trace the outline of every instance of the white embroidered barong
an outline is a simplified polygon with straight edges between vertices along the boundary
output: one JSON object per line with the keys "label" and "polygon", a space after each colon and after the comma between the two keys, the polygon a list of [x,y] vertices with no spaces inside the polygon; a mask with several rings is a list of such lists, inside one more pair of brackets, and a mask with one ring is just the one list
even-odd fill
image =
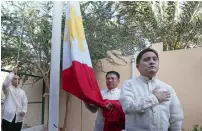
{"label": "white embroidered barong", "polygon": [[[126,114],[126,119],[125,130],[128,131],[181,131],[181,129],[184,117],[180,102],[175,92],[172,87],[163,82],[158,79],[154,78],[151,80],[143,76],[141,76],[134,79],[125,81],[121,90],[120,99],[121,104],[123,109]],[[171,96],[170,100],[165,102],[159,103],[157,97],[152,94],[152,90],[157,86],[160,87],[160,90],[164,91],[168,90],[170,92]]]}

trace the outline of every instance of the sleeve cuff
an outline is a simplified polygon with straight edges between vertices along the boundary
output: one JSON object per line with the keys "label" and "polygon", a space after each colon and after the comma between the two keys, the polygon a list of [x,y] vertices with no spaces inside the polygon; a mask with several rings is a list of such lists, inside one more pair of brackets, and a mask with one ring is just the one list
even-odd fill
{"label": "sleeve cuff", "polygon": [[24,110],[21,111],[24,112],[26,114],[28,112]]}
{"label": "sleeve cuff", "polygon": [[10,72],[8,76],[9,79],[12,79],[15,74],[12,72]]}
{"label": "sleeve cuff", "polygon": [[158,104],[159,102],[156,96],[152,94],[151,95],[151,99],[154,104]]}

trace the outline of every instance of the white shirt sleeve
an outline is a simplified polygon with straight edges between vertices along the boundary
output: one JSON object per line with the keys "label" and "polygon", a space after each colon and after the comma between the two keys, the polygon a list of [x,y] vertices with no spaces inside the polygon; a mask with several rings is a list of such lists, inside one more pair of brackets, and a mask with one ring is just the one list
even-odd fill
{"label": "white shirt sleeve", "polygon": [[12,71],[11,74],[10,72],[5,80],[4,79],[3,86],[3,91],[5,95],[8,93],[9,88],[8,87],[10,86],[12,79],[14,75],[14,74]]}
{"label": "white shirt sleeve", "polygon": [[179,100],[175,92],[171,86],[171,96],[170,111],[170,120],[169,118],[170,126],[169,131],[177,131],[181,130],[183,121],[184,119],[183,111]]}
{"label": "white shirt sleeve", "polygon": [[130,82],[131,81],[126,81],[126,83],[125,81],[121,90],[120,99],[120,100],[123,110],[126,114],[132,113],[137,112],[135,113],[140,113],[144,112],[148,109],[154,106],[159,103],[157,97],[152,94],[147,96],[141,97],[136,97],[134,92],[133,91],[132,86]]}

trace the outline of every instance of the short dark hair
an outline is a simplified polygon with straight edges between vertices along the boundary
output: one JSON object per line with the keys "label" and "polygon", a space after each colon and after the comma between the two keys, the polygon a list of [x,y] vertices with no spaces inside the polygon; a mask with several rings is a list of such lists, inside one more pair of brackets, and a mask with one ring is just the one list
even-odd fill
{"label": "short dark hair", "polygon": [[106,79],[108,75],[111,74],[115,74],[119,80],[120,78],[120,74],[118,72],[114,71],[108,71],[106,75]]}
{"label": "short dark hair", "polygon": [[153,52],[157,57],[158,58],[159,58],[158,54],[156,50],[149,48],[147,48],[143,50],[137,55],[136,62],[136,64],[139,64],[141,59],[143,55],[144,54],[148,52]]}

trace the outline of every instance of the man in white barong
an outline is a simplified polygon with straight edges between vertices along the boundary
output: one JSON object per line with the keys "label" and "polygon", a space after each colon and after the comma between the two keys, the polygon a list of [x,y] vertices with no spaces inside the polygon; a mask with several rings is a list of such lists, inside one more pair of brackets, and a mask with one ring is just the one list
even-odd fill
{"label": "man in white barong", "polygon": [[[101,91],[101,92],[103,99],[115,100],[119,100],[120,96],[120,88],[119,90],[118,85],[120,81],[120,74],[118,72],[114,71],[109,71],[108,73],[107,71],[106,78],[106,82],[107,88]],[[103,116],[102,109],[96,106],[97,105],[89,104],[85,103],[87,109],[91,111],[93,113],[99,112],[97,113],[97,117],[95,121],[94,131],[103,131],[104,127],[104,122],[105,118]],[[111,110],[113,107],[114,106],[110,103],[109,103],[106,108],[109,110]]]}
{"label": "man in white barong", "polygon": [[17,72],[17,68],[13,68],[13,71],[10,73],[9,74],[6,79],[3,83],[3,91],[5,95],[4,104],[3,114],[2,125],[2,130],[5,131],[21,131],[23,122],[23,119],[27,111],[27,103],[28,103],[26,95],[24,91],[18,86],[19,84],[19,78],[16,74]]}
{"label": "man in white barong", "polygon": [[151,48],[147,48],[139,53],[136,60],[136,66],[139,71],[141,75],[137,78],[125,81],[121,90],[120,99],[121,104],[126,116],[125,130],[128,131],[181,131],[184,117],[180,102],[173,88],[169,85],[161,81],[155,77],[158,71],[159,67],[159,57],[157,52]]}

